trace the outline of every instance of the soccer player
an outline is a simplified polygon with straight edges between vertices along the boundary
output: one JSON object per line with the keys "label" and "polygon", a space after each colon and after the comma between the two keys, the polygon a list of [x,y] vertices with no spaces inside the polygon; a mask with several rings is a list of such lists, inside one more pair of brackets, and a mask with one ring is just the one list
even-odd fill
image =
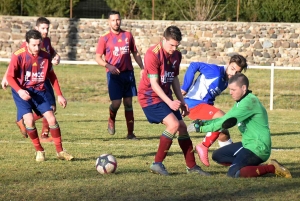
{"label": "soccer player", "polygon": [[[220,95],[222,91],[226,89],[228,85],[228,79],[232,76],[243,71],[246,71],[247,67],[246,59],[240,55],[235,55],[231,57],[227,66],[219,66],[214,64],[210,64],[201,62],[192,62],[189,66],[185,74],[183,84],[181,87],[181,92],[185,97],[185,101],[190,109],[189,118],[193,120],[199,119],[206,120],[222,117],[225,113],[220,109],[215,107],[214,103],[216,96]],[[220,147],[224,146],[228,144],[232,143],[229,134],[228,130],[224,129],[220,131],[208,132],[203,141],[196,146],[197,151],[200,159],[204,165],[209,166],[208,152],[208,148],[214,143],[216,139],[219,139],[219,143]],[[188,131],[195,131],[194,124],[188,126]],[[195,74],[199,72],[200,73],[195,81],[194,80]]]}
{"label": "soccer player", "polygon": [[[168,26],[164,32],[162,42],[159,43],[149,48],[145,55],[144,61],[145,67],[138,89],[138,100],[147,118],[150,123],[163,123],[166,127],[160,137],[159,147],[155,156],[154,161],[150,167],[151,172],[167,176],[170,175],[163,164],[163,161],[167,155],[176,133],[178,132],[178,142],[183,152],[187,168],[186,167],[187,173],[196,173],[202,175],[209,176],[210,174],[205,172],[196,164],[195,159],[192,142],[188,133],[187,128],[183,120],[181,115],[185,116],[188,114],[188,107],[184,100],[180,90],[180,85],[178,77],[179,73],[179,69],[182,57],[181,53],[177,49],[180,43],[182,36],[180,29],[175,26]],[[178,100],[173,100],[171,86],[177,99]],[[181,114],[179,109],[183,110]]]}
{"label": "soccer player", "polygon": [[240,73],[232,76],[229,80],[229,86],[230,94],[235,102],[234,106],[223,117],[203,122],[205,125],[200,127],[200,131],[203,132],[215,131],[220,129],[223,122],[227,119],[233,117],[237,118],[238,122],[238,127],[242,135],[242,141],[230,144],[220,148],[213,152],[212,159],[218,163],[224,165],[230,165],[227,175],[234,178],[241,177],[257,177],[268,173],[272,173],[287,178],[292,178],[292,176],[288,169],[279,163],[274,159],[270,160],[269,164],[261,164],[269,159],[271,152],[271,139],[268,120],[268,115],[266,110],[259,100],[249,89],[249,80],[245,75]]}
{"label": "soccer player", "polygon": [[[108,15],[108,22],[110,29],[110,31],[106,33],[99,38],[96,53],[96,62],[101,66],[106,67],[108,90],[111,103],[109,107],[108,130],[109,134],[114,135],[116,130],[115,127],[115,121],[118,110],[123,100],[127,129],[127,139],[136,140],[137,139],[134,133],[134,117],[132,103],[132,97],[137,95],[135,79],[130,53],[131,53],[139,66],[142,70],[140,73],[142,73],[144,66],[140,55],[136,47],[134,39],[131,32],[125,31],[121,29],[121,17],[119,11],[111,11]],[[105,54],[105,59],[101,58]]]}
{"label": "soccer player", "polygon": [[[47,18],[43,17],[41,17],[37,19],[35,29],[39,31],[41,33],[43,40],[42,39],[41,49],[47,52],[51,55],[53,65],[58,65],[60,62],[60,57],[53,48],[51,44],[50,38],[48,36],[50,22]],[[50,81],[47,79],[45,82],[45,86],[47,89],[47,95],[52,107],[54,112],[56,111],[56,105],[54,92],[51,85]],[[40,136],[42,142],[50,142],[53,140],[52,139],[49,135],[49,126],[47,121],[44,117],[42,123],[42,131]],[[24,125],[23,119],[21,119],[16,122],[20,130],[23,137],[27,138],[28,136],[26,132],[26,129]],[[6,77],[8,70],[8,68],[3,78],[1,84],[3,89],[5,90],[8,84]],[[34,115],[34,120],[38,120],[39,119],[43,117],[35,114]],[[21,44],[21,48],[26,46],[26,41]]]}
{"label": "soccer player", "polygon": [[26,47],[21,48],[12,54],[7,75],[7,80],[12,89],[12,93],[17,109],[17,114],[19,118],[23,117],[26,127],[26,131],[30,138],[36,150],[36,161],[45,161],[45,154],[44,149],[41,145],[36,128],[32,111],[33,110],[43,115],[47,119],[56,150],[58,159],[72,160],[73,156],[63,150],[61,137],[61,133],[59,125],[55,118],[53,110],[47,96],[47,89],[45,86],[45,81],[49,78],[58,97],[59,104],[64,108],[66,107],[67,103],[66,99],[64,98],[60,89],[59,83],[52,67],[50,54],[43,50],[41,50],[42,38],[41,33],[36,30],[31,30],[26,33]]}

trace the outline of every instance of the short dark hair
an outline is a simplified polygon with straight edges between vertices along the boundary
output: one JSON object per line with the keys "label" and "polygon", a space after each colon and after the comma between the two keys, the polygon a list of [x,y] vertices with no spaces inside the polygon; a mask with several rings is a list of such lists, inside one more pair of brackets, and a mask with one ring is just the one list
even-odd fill
{"label": "short dark hair", "polygon": [[43,17],[39,17],[36,22],[36,26],[39,26],[41,24],[48,24],[49,26],[50,22],[47,18]]}
{"label": "short dark hair", "polygon": [[237,55],[233,55],[230,59],[229,64],[234,62],[235,63],[240,67],[241,67],[242,71],[244,70],[244,72],[246,72],[248,65],[246,60],[245,57],[241,56],[243,55],[235,54]]}
{"label": "short dark hair", "polygon": [[26,39],[26,42],[29,43],[29,40],[32,39],[38,39],[42,40],[42,37],[40,32],[36,30],[30,30],[26,32],[26,37],[25,35]]}
{"label": "short dark hair", "polygon": [[121,16],[119,11],[111,10],[108,14],[108,20],[110,17],[110,15],[117,15]]}
{"label": "short dark hair", "polygon": [[164,32],[163,36],[165,36],[163,37],[167,39],[166,40],[172,39],[179,42],[182,40],[182,35],[180,29],[176,26],[169,26]]}
{"label": "short dark hair", "polygon": [[241,86],[245,85],[247,90],[248,90],[249,86],[249,81],[247,77],[243,74],[242,73],[238,73],[229,78],[228,83],[229,84],[235,83],[236,81],[236,83],[239,87],[243,87]]}

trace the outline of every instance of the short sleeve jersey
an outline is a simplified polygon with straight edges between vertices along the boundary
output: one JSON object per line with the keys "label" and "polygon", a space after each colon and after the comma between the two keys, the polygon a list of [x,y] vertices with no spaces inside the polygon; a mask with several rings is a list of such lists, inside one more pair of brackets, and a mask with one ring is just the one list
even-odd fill
{"label": "short sleeve jersey", "polygon": [[9,66],[8,75],[16,78],[17,82],[22,89],[31,88],[38,90],[45,90],[44,86],[44,82],[47,77],[48,72],[52,70],[52,66],[50,58],[50,54],[42,50],[38,54],[37,56],[32,56],[28,51],[27,47],[23,47],[13,53]]}
{"label": "short sleeve jersey", "polygon": [[[105,54],[105,61],[110,64],[115,66],[116,67],[121,71],[133,70],[133,68],[130,53],[134,52],[138,51],[137,50],[134,39],[131,33],[123,30],[122,30],[117,34],[116,34],[111,31],[110,31],[103,35],[99,38],[96,53],[101,55]],[[108,72],[108,69],[105,70]]]}
{"label": "short sleeve jersey", "polygon": [[155,104],[159,103],[163,101],[153,90],[150,83],[150,78],[155,77],[159,78],[159,84],[162,89],[169,98],[173,100],[172,95],[171,85],[175,77],[179,75],[179,69],[182,57],[181,53],[177,50],[171,55],[164,51],[162,43],[161,43],[149,48],[146,53],[144,59],[144,66],[145,66],[142,78],[140,81],[138,89],[138,99],[140,104],[142,108]]}

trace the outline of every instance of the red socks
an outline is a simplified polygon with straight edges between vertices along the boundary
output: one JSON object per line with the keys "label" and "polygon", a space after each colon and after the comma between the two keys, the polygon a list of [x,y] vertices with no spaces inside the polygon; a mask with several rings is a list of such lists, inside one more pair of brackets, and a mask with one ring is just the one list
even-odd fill
{"label": "red socks", "polygon": [[63,151],[62,142],[61,135],[60,126],[59,128],[58,124],[56,128],[50,128],[50,132],[53,139],[54,145],[55,143],[56,151],[59,152]]}
{"label": "red socks", "polygon": [[170,147],[171,147],[173,139],[173,135],[166,131],[164,131],[160,138],[160,141],[157,153],[156,153],[154,162],[162,162],[165,158],[168,152]]}
{"label": "red socks", "polygon": [[202,143],[203,145],[209,148],[216,140],[219,136],[220,132],[208,132],[204,139]]}
{"label": "red socks", "polygon": [[30,129],[26,128],[28,136],[29,136],[37,152],[38,151],[44,151],[44,150],[40,143],[38,135],[36,128]]}
{"label": "red socks", "polygon": [[188,134],[186,135],[182,135],[178,137],[178,142],[183,152],[185,158],[186,164],[188,168],[192,168],[196,165],[194,153],[192,142],[189,135]]}
{"label": "red socks", "polygon": [[256,177],[267,174],[268,173],[275,173],[275,167],[272,165],[261,165],[257,166],[247,166],[240,169],[240,177]]}
{"label": "red socks", "polygon": [[133,110],[129,111],[126,111],[125,109],[125,114],[126,122],[127,126],[128,134],[133,134],[134,128],[134,119]]}

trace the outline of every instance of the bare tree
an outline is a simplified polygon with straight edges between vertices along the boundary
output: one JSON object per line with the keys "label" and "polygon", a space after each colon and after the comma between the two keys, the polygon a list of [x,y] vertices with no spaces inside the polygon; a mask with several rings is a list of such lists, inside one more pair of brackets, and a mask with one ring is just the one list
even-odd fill
{"label": "bare tree", "polygon": [[203,21],[211,21],[216,19],[225,13],[224,12],[224,11],[227,6],[226,4],[222,9],[218,10],[217,9],[220,5],[221,0],[183,0],[185,1],[172,0],[174,4],[178,7],[182,15],[186,20]]}

